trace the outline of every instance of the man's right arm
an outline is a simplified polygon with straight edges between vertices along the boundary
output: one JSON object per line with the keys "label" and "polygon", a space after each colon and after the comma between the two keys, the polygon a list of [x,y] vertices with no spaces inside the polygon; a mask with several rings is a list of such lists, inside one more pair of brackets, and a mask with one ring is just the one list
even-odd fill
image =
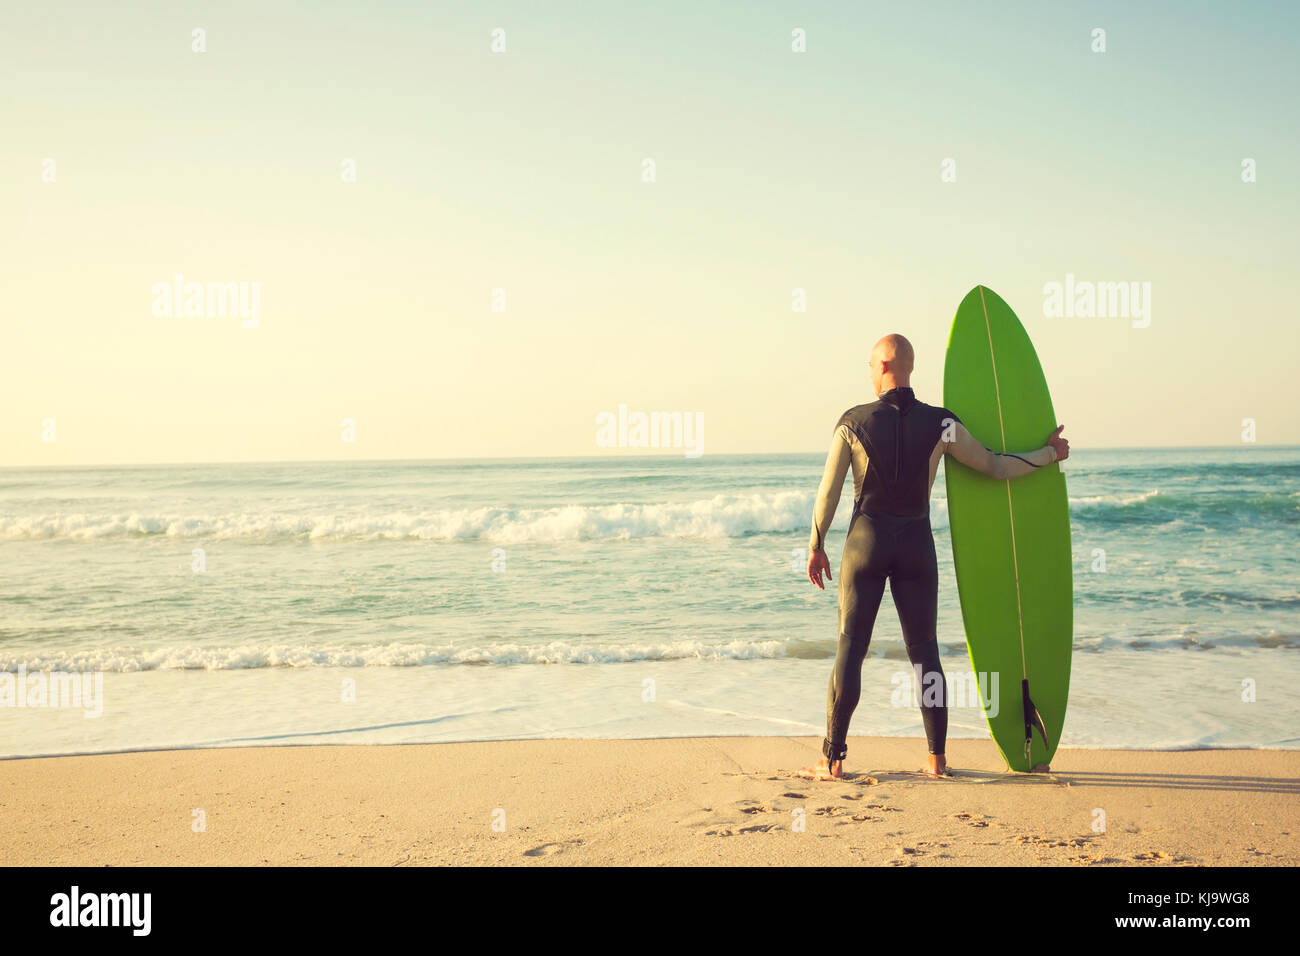
{"label": "man's right arm", "polygon": [[1048,464],[1068,457],[1068,442],[1059,436],[1064,426],[1058,426],[1043,447],[1030,451],[1011,453],[995,453],[980,444],[960,422],[954,422],[954,440],[946,443],[945,451],[963,464],[990,477],[997,479],[1010,479],[1019,477]]}
{"label": "man's right arm", "polygon": [[846,425],[839,424],[833,434],[815,504],[808,553],[808,575],[813,584],[824,590],[822,576],[832,580],[828,558],[824,549],[826,535],[834,516],[851,459]]}
{"label": "man's right arm", "polygon": [[824,550],[825,538],[835,514],[847,472],[850,466],[851,455],[847,438],[847,427],[841,424],[837,426],[832,438],[815,502],[809,545],[810,552]]}

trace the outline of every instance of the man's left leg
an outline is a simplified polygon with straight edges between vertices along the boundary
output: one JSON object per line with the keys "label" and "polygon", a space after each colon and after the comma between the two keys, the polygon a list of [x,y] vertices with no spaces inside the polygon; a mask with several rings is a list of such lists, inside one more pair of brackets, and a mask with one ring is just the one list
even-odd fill
{"label": "man's left leg", "polygon": [[878,535],[872,519],[867,514],[856,514],[851,522],[841,562],[838,593],[840,626],[836,659],[830,676],[827,697],[827,731],[822,748],[823,757],[815,767],[806,769],[806,774],[818,778],[843,776],[843,762],[847,749],[847,734],[852,716],[860,697],[861,671],[884,590],[888,559],[887,543]]}
{"label": "man's left leg", "polygon": [[920,518],[900,536],[898,560],[894,572],[890,577],[890,590],[896,607],[909,660],[921,673],[922,716],[929,750],[929,772],[937,776],[946,772],[946,734],[948,721],[946,683],[940,660],[937,639],[937,564],[932,531],[927,518]]}

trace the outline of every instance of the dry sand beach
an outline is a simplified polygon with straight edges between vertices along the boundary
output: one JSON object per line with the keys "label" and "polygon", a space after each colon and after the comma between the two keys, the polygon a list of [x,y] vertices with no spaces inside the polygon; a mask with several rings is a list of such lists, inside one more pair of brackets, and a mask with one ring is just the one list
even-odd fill
{"label": "dry sand beach", "polygon": [[1272,750],[1146,751],[1061,750],[1049,775],[1007,775],[991,742],[952,740],[949,759],[964,775],[936,781],[906,771],[921,767],[923,747],[914,739],[852,737],[846,782],[817,782],[794,775],[820,755],[812,738],[731,738],[517,741],[398,746],[276,747],[150,752],[0,761],[0,858],[8,865],[423,865],[468,864],[660,865],[735,864],[782,865],[1296,865],[1300,860],[1300,752]]}

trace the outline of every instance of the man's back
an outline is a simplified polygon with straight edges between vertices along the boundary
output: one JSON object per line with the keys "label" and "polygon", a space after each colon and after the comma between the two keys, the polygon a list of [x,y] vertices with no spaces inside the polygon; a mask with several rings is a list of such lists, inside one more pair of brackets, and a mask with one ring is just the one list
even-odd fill
{"label": "man's back", "polygon": [[958,420],[949,410],[917,401],[911,387],[889,389],[874,402],[853,407],[844,413],[837,423],[837,432],[844,428],[841,439],[846,441],[853,465],[855,510],[912,517],[927,514],[930,491],[938,458],[935,452],[947,422]]}

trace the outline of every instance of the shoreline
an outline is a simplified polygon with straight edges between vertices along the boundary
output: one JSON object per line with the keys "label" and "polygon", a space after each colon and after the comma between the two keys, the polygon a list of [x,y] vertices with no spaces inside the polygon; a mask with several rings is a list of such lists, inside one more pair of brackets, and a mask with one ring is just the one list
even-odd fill
{"label": "shoreline", "polygon": [[273,745],[11,758],[0,761],[0,814],[13,823],[0,833],[0,857],[9,865],[689,865],[1297,865],[1300,861],[1300,751],[1221,749],[1164,751],[1062,748],[1049,774],[1009,774],[991,740],[950,740],[948,757],[961,776],[936,781],[918,775],[926,749],[919,738],[850,737],[846,781],[819,782],[793,775],[820,757],[820,740],[809,737],[682,737],[615,740],[565,739],[357,745]]}
{"label": "shoreline", "polygon": [[[659,741],[784,740],[804,738],[782,734],[720,734],[710,735],[694,733],[672,736],[621,737],[616,738],[559,736],[542,738],[524,737],[498,737],[438,741],[338,743],[326,742],[295,743],[290,741],[260,744],[215,743],[211,744],[146,746],[107,750],[75,751],[53,753],[0,755],[0,762],[52,760],[120,756],[143,754],[319,748],[325,749],[435,747],[458,745],[489,745],[513,743],[573,742],[578,743],[626,743]],[[1265,745],[1225,745],[1150,747],[1075,744],[1061,747],[1059,752],[1100,752],[1165,754],[1237,751],[1245,753],[1300,753],[1300,741],[1287,746]],[[850,746],[857,740],[924,744],[925,737],[892,737],[849,734]],[[949,748],[956,742],[975,743],[977,739],[950,736],[947,741]]]}

